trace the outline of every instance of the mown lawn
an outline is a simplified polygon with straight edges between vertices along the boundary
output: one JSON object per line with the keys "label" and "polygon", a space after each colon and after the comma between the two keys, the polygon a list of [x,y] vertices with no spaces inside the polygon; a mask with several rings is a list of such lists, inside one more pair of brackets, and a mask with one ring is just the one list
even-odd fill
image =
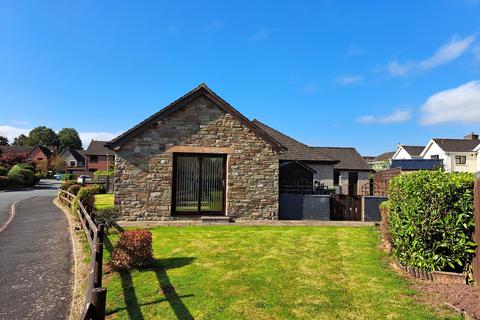
{"label": "mown lawn", "polygon": [[114,195],[112,194],[99,194],[95,195],[95,207],[99,209],[113,207],[114,203]]}
{"label": "mown lawn", "polygon": [[[409,288],[408,282],[388,268],[388,258],[377,248],[378,233],[374,228],[334,227],[228,227],[162,227],[151,229],[153,234],[155,263],[153,267],[147,270],[118,273],[114,272],[106,276],[105,283],[108,290],[107,301],[107,312],[111,319],[458,319],[443,309],[441,316],[430,307],[417,302],[417,293]],[[110,242],[107,242],[106,259],[109,259]],[[116,242],[117,235],[110,235],[111,241]]]}

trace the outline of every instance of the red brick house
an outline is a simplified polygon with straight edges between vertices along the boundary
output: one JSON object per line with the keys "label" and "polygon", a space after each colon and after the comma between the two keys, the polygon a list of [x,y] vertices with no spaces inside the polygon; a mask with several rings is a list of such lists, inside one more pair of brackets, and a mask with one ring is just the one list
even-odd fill
{"label": "red brick house", "polygon": [[108,141],[102,141],[92,140],[87,148],[84,153],[85,161],[85,171],[92,173],[98,170],[106,171],[113,168],[114,164],[115,158],[114,152],[110,150],[105,146]]}
{"label": "red brick house", "polygon": [[50,148],[43,146],[38,145],[36,146],[35,146],[31,152],[30,151],[29,157],[33,163],[38,164],[42,162],[42,161],[46,161],[48,165],[50,162],[50,160],[54,152]]}

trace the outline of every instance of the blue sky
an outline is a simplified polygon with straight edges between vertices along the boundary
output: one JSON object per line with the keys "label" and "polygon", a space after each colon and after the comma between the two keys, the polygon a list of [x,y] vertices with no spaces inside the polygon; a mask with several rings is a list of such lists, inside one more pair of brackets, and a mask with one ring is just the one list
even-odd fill
{"label": "blue sky", "polygon": [[397,143],[424,144],[432,137],[461,137],[469,131],[480,131],[480,60],[480,0],[390,1],[210,1],[76,1],[0,1],[0,133],[11,137],[40,124],[55,128],[74,127],[81,132],[83,139],[111,137],[129,128],[201,83],[205,83],[249,118],[256,118],[310,145],[327,146],[354,146],[365,156],[395,149]]}

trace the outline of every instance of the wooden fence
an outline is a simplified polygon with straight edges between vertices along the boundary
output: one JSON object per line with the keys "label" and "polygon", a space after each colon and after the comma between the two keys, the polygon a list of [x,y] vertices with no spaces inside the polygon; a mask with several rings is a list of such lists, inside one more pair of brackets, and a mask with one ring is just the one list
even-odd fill
{"label": "wooden fence", "polygon": [[362,197],[353,195],[345,195],[331,194],[331,203],[330,207],[331,209],[331,220],[362,221]]}
{"label": "wooden fence", "polygon": [[402,172],[400,168],[395,168],[387,170],[378,172],[373,175],[373,195],[376,196],[387,196],[387,192],[389,185],[391,179],[396,176],[401,174],[401,172]]}
{"label": "wooden fence", "polygon": [[[106,289],[102,287],[103,250],[104,226],[103,224],[96,225],[93,220],[80,201],[78,201],[77,213],[81,224],[89,244],[91,255],[90,269],[86,294],[85,301],[80,320],[101,320],[105,319]],[[60,201],[71,209],[77,201],[75,195],[63,190],[59,190],[58,197]]]}

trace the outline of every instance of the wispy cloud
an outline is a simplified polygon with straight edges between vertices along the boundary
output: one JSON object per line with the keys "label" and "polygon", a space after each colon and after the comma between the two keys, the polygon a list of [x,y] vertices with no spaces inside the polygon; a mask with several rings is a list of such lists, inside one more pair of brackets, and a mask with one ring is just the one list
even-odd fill
{"label": "wispy cloud", "polygon": [[451,123],[461,123],[466,124],[471,123],[480,124],[480,81],[472,81],[457,87],[439,92],[429,97],[422,107],[421,110],[423,114],[421,123],[425,125],[432,125],[450,122]]}
{"label": "wispy cloud", "polygon": [[271,34],[271,30],[265,27],[259,27],[248,39],[248,41],[254,43],[254,42],[258,42],[267,39]]}
{"label": "wispy cloud", "polygon": [[350,74],[346,75],[340,76],[336,78],[335,83],[341,85],[350,85],[363,83],[364,79],[364,76],[360,75],[357,75]]}
{"label": "wispy cloud", "polygon": [[402,123],[411,119],[412,115],[412,110],[398,109],[390,114],[381,116],[367,115],[361,117],[357,119],[357,122],[364,124],[374,124],[372,123],[387,124]]}
{"label": "wispy cloud", "polygon": [[223,22],[216,20],[208,24],[203,27],[202,26],[202,31],[205,32],[207,32],[215,30],[222,29],[224,26]]}
{"label": "wispy cloud", "polygon": [[16,125],[20,125],[24,126],[29,124],[29,122],[28,121],[20,120],[12,120],[11,123]]}
{"label": "wispy cloud", "polygon": [[[122,132],[106,132],[86,131],[84,132],[80,131],[79,134],[84,148],[86,148],[92,139],[97,140],[102,140],[109,141],[117,136]],[[28,135],[32,128],[21,128],[8,125],[0,125],[0,136],[6,136],[10,142],[13,142],[15,138],[22,134]]]}
{"label": "wispy cloud", "polygon": [[307,83],[299,87],[301,88],[299,88],[300,92],[301,92],[305,94],[312,94],[317,92],[318,90],[318,85],[314,82],[310,82],[312,83]]}
{"label": "wispy cloud", "polygon": [[363,49],[354,43],[350,43],[348,50],[348,55],[351,56],[356,56],[361,54],[365,51]]}
{"label": "wispy cloud", "polygon": [[384,68],[391,76],[405,76],[414,72],[426,71],[449,63],[458,58],[469,49],[474,42],[476,37],[472,35],[463,38],[456,36],[438,48],[433,55],[425,59],[418,61],[411,60],[404,62],[400,62],[397,60],[390,61]]}

